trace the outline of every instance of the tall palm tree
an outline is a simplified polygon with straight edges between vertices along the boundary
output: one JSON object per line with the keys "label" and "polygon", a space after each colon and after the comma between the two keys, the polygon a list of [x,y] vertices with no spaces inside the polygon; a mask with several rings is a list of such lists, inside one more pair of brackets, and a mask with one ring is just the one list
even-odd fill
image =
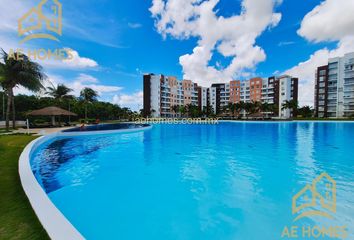
{"label": "tall palm tree", "polygon": [[293,111],[293,116],[296,116],[297,115],[298,103],[296,100],[286,100],[282,105],[281,109],[284,110],[288,109],[292,109]]}
{"label": "tall palm tree", "polygon": [[203,115],[209,117],[213,112],[213,108],[208,102],[206,107],[205,105],[203,108]]}
{"label": "tall palm tree", "polygon": [[[69,94],[69,93],[74,91],[63,84],[58,84],[56,88],[53,84],[51,87],[47,87],[47,92],[45,93],[49,95],[52,97],[60,103],[64,101],[62,100],[70,100],[74,99],[74,96]],[[66,104],[68,104],[68,110],[71,111],[71,108],[70,101],[67,101]],[[68,118],[69,124],[71,121],[71,116],[69,116]],[[59,118],[59,124],[60,122],[60,116]]]}
{"label": "tall palm tree", "polygon": [[252,113],[254,105],[252,105],[254,104],[250,102],[246,102],[245,101],[244,106],[243,108],[248,119],[248,115],[251,113]]}
{"label": "tall palm tree", "polygon": [[90,88],[86,87],[80,93],[80,97],[83,101],[85,104],[85,121],[87,121],[87,105],[90,103],[97,101],[98,96],[99,96],[97,92],[94,90]]}
{"label": "tall palm tree", "polygon": [[234,116],[235,106],[235,104],[231,102],[229,102],[227,106],[228,112],[230,115]]}
{"label": "tall palm tree", "polygon": [[295,100],[286,100],[282,105],[282,110],[289,109],[293,109],[295,112],[298,108],[298,102]]}
{"label": "tall palm tree", "polygon": [[242,111],[244,116],[245,116],[246,112],[246,103],[244,101],[240,101],[237,106],[237,107],[241,113]]}
{"label": "tall palm tree", "polygon": [[171,108],[171,110],[174,114],[175,116],[177,114],[179,107],[178,105],[172,105]]}
{"label": "tall palm tree", "polygon": [[73,91],[73,90],[69,88],[63,84],[58,84],[57,87],[53,86],[47,88],[47,90],[46,94],[50,95],[51,96],[57,100],[61,101],[63,99],[68,99],[73,98],[73,96],[68,94]]}
{"label": "tall palm tree", "polygon": [[[9,129],[9,124],[11,105],[12,107],[12,112],[13,128],[16,128],[16,119],[15,104],[13,88],[21,86],[33,92],[39,92],[44,89],[43,82],[46,78],[42,68],[39,64],[33,62],[25,55],[21,54],[21,59],[17,58],[17,59],[7,56],[9,55],[1,48],[1,58],[2,62],[0,62],[0,83],[2,87],[5,91],[7,95],[6,123],[6,128]],[[19,56],[21,53],[15,53],[15,56]]]}
{"label": "tall palm tree", "polygon": [[266,116],[269,117],[269,112],[272,116],[275,112],[274,110],[275,108],[274,104],[270,104],[266,102],[264,103],[262,103],[261,107],[261,111],[264,113],[266,113]]}
{"label": "tall palm tree", "polygon": [[182,105],[180,107],[179,105],[179,110],[178,111],[182,114],[180,115],[184,117],[186,112],[186,107]]}
{"label": "tall palm tree", "polygon": [[252,113],[256,113],[260,111],[261,111],[262,105],[263,104],[259,101],[252,101]]}

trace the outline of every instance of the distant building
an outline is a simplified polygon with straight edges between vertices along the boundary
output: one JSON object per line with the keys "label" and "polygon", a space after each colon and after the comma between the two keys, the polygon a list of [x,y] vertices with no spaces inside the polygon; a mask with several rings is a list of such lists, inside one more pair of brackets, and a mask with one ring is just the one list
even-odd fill
{"label": "distant building", "polygon": [[212,84],[209,88],[205,87],[201,87],[189,80],[178,81],[175,77],[166,77],[163,75],[145,74],[144,77],[144,115],[156,117],[171,117],[176,116],[173,106],[184,106],[191,104],[198,107],[200,111],[210,109],[213,113],[217,114],[221,113],[222,109],[230,103],[247,102],[258,102],[274,104],[277,110],[275,113],[277,117],[288,118],[293,116],[293,109],[281,109],[285,101],[298,100],[298,79],[290,76],[271,77],[267,79],[255,78],[245,81],[234,80],[227,83]]}
{"label": "distant building", "polygon": [[144,76],[144,91],[144,107],[143,111],[145,116],[160,117],[174,117],[176,113],[173,108],[173,106],[185,106],[189,104],[193,105],[198,106],[198,88],[197,84],[189,80],[177,81],[176,77],[167,77],[163,75],[148,74]]}
{"label": "distant building", "polygon": [[354,52],[346,54],[342,57],[332,58],[328,60],[328,65],[318,67],[316,72],[315,83],[315,92],[314,96],[315,114],[316,117],[327,117],[332,118],[349,117],[354,115]]}

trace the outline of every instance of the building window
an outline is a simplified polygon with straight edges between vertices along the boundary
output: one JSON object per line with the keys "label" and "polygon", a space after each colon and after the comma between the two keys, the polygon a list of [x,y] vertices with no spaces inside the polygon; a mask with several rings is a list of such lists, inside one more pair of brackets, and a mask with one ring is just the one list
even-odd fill
{"label": "building window", "polygon": [[327,71],[325,70],[320,70],[319,74],[323,76],[325,76]]}

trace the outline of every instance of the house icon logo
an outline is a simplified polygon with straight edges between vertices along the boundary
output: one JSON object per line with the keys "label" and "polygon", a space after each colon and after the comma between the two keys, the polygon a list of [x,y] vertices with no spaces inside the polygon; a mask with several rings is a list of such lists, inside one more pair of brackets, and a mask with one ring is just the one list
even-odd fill
{"label": "house icon logo", "polygon": [[294,220],[294,222],[304,217],[315,216],[320,216],[333,219],[332,213],[336,213],[336,183],[327,173],[323,173],[317,177],[313,180],[312,185],[308,184],[296,194],[294,196],[292,199],[292,214],[297,214],[297,216]]}
{"label": "house icon logo", "polygon": [[42,38],[43,39],[48,39],[56,41],[60,40],[56,37],[62,35],[62,4],[57,0],[42,0],[37,6],[32,8],[18,20],[18,35],[23,39],[19,42],[22,43],[34,39]]}

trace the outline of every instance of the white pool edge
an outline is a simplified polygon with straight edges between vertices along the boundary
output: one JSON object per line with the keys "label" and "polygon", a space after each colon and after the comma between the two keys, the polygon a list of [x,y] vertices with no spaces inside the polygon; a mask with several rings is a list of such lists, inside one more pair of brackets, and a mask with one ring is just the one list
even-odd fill
{"label": "white pool edge", "polygon": [[26,146],[21,155],[19,161],[19,173],[22,186],[29,200],[32,207],[43,227],[46,231],[50,238],[54,240],[78,240],[85,239],[80,233],[70,222],[59,210],[52,202],[47,195],[38,182],[33,174],[30,164],[30,158],[31,152],[33,148],[36,144],[45,140],[48,140],[48,136],[44,136],[34,140]]}
{"label": "white pool edge", "polygon": [[152,124],[148,126],[136,128],[125,129],[107,130],[90,131],[86,131],[68,132],[61,131],[55,134],[58,136],[76,136],[95,135],[101,135],[119,133],[129,133],[138,132],[151,129],[152,128]]}
{"label": "white pool edge", "polygon": [[146,127],[134,129],[123,129],[103,131],[77,132],[69,132],[71,133],[60,132],[49,134],[38,138],[29,143],[22,152],[19,159],[19,172],[22,188],[23,188],[36,215],[49,236],[53,240],[78,240],[85,239],[81,234],[61,212],[49,198],[47,194],[40,185],[34,175],[30,164],[31,154],[34,149],[41,144],[55,137],[63,137],[89,135],[98,135],[107,134],[137,132],[151,129],[152,125]]}

